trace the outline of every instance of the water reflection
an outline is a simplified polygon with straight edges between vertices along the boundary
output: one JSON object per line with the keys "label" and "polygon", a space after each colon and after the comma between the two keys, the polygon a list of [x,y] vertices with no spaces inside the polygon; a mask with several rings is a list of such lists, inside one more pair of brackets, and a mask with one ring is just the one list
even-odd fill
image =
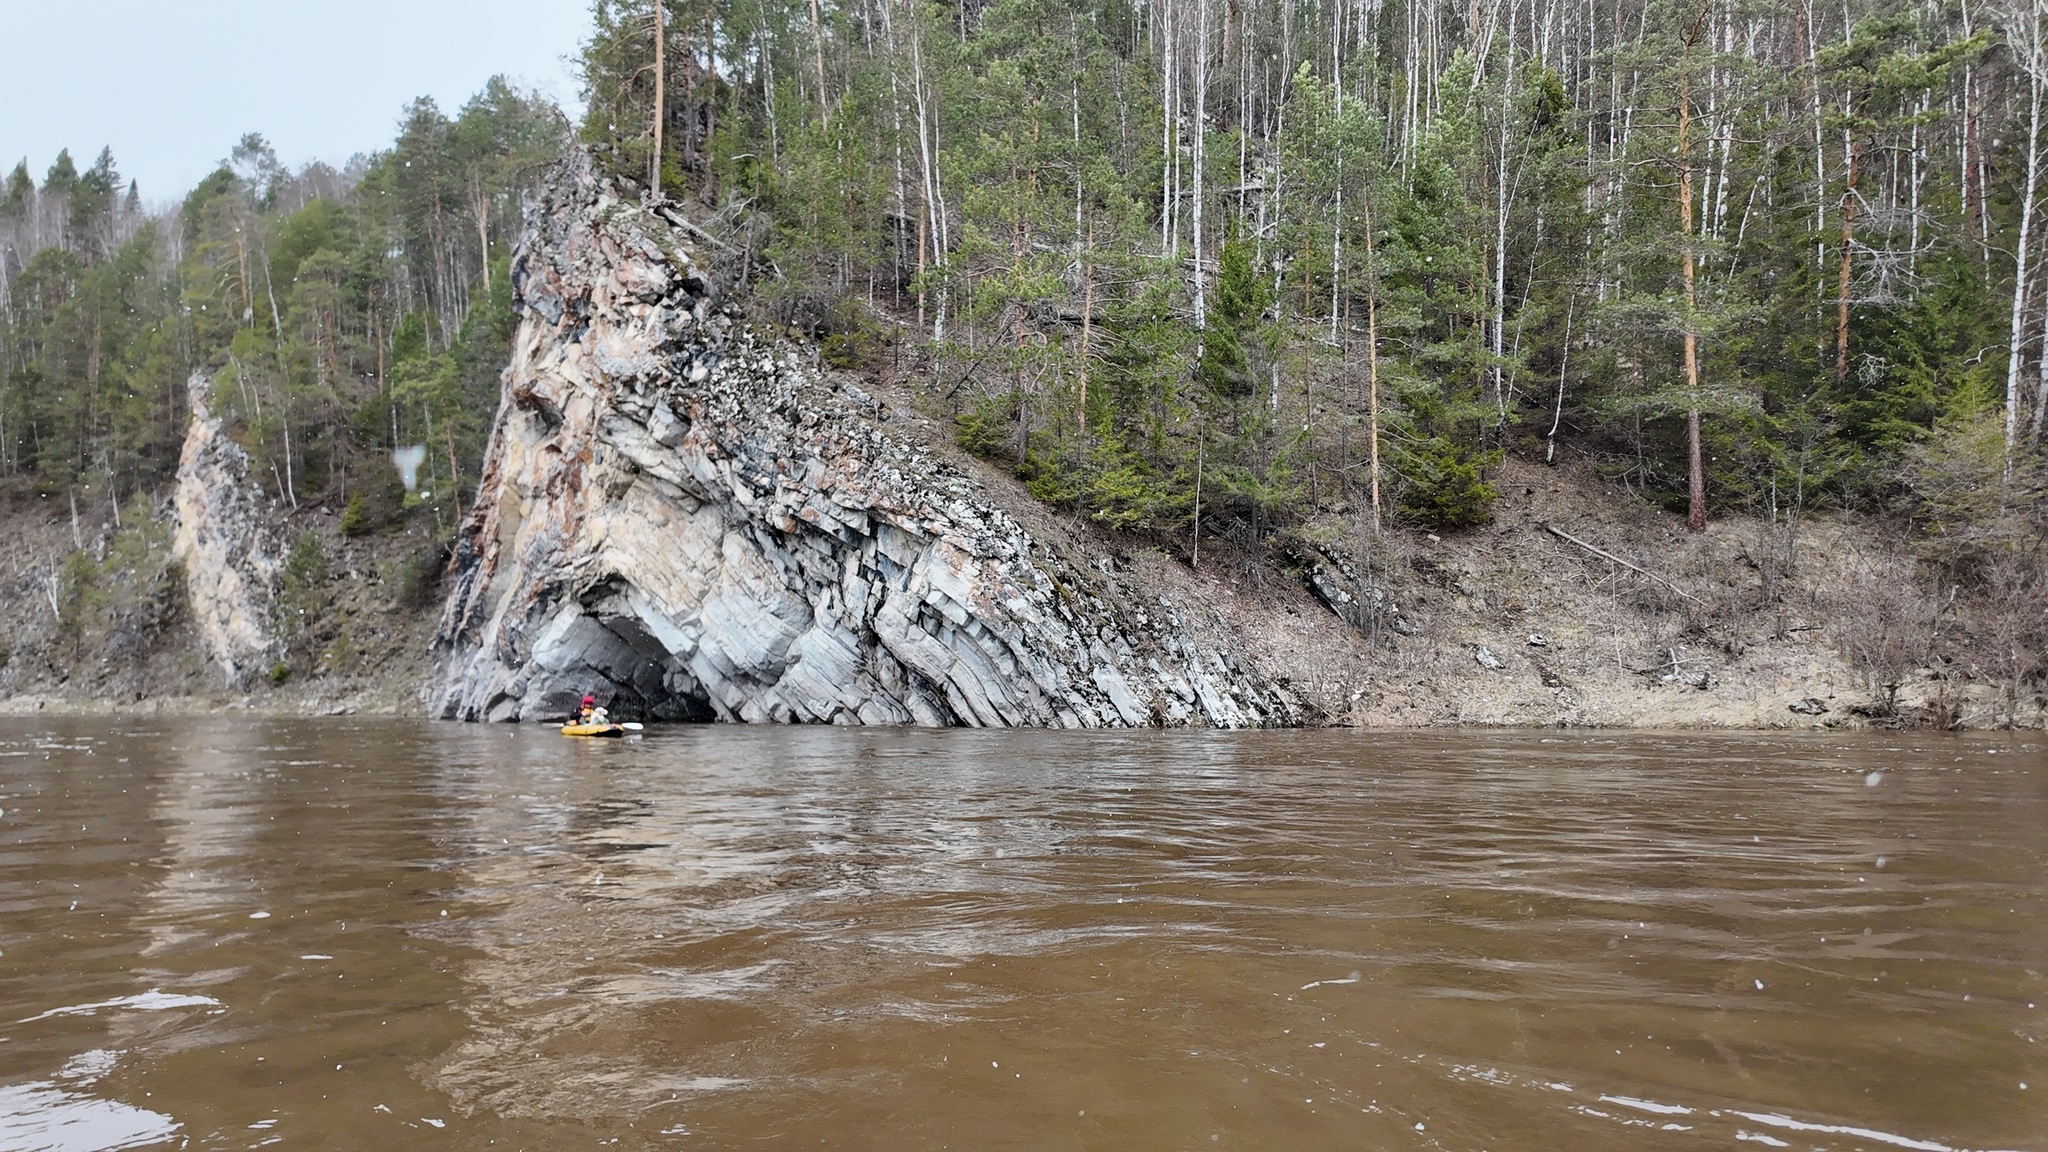
{"label": "water reflection", "polygon": [[[1996,1089],[1945,1049],[1953,1027],[1899,1017],[1936,989],[1884,984],[1886,961],[1986,966],[1976,980],[2038,981],[2013,965],[2039,936],[2038,887],[1979,858],[1945,821],[1935,764],[1889,793],[1863,787],[1863,761],[1901,750],[1737,742],[1709,751],[1653,739],[1422,746],[1331,738],[1093,738],[1080,759],[1064,737],[715,731],[580,756],[552,803],[569,813],[538,837],[488,816],[471,869],[498,906],[472,928],[486,956],[473,967],[474,996],[471,1035],[432,1075],[460,1103],[494,1112],[559,1117],[663,1112],[713,1142],[773,1138],[780,1127],[902,1125],[905,1093],[959,1106],[961,1057],[1036,1083],[1027,1098],[981,1100],[1004,1124],[974,1131],[981,1143],[1037,1145],[1050,1137],[1010,1125],[1012,1109],[1057,1099],[1076,1106],[1055,1128],[1165,1146],[1190,1131],[1188,1107],[1244,1094],[1211,1121],[1239,1134],[1408,1135],[1428,1119],[1496,1146],[1544,1146],[1560,1124],[1594,1147],[1642,1125],[1722,1140],[1820,1122],[1721,1105],[1840,1106],[1843,1117],[1886,1112],[1932,1070],[1958,1077],[1903,1111],[1967,1125],[1971,1084],[2022,1109],[2016,1079]],[[2011,897],[2034,918],[1975,930],[1953,913]],[[2038,861],[2041,829],[2023,815],[2010,842]],[[1302,1110],[1274,1108],[1275,1077],[1302,1092]],[[448,794],[476,799],[480,781],[452,772]],[[865,1095],[887,1082],[889,1109]]]}
{"label": "water reflection", "polygon": [[170,1125],[196,1145],[286,1143],[676,1147],[1433,1147],[1510,1149],[1768,1146],[2040,1149],[2048,1123],[2041,1052],[2048,757],[2017,740],[1295,734],[1011,734],[711,728],[659,731],[638,742],[577,743],[531,729],[354,722],[257,725],[234,736],[171,724],[149,733],[46,732],[0,750],[0,819],[0,1020],[0,1124],[52,1124],[74,1106]]}
{"label": "water reflection", "polygon": [[0,1086],[0,1146],[16,1152],[96,1152],[160,1145],[177,1135],[180,1125],[169,1117],[153,1111],[95,1097],[84,1091],[115,1065],[121,1053],[98,1048],[72,1058],[56,1075],[55,1081],[35,1081],[13,1086]]}
{"label": "water reflection", "polygon": [[170,732],[136,733],[136,738],[164,740],[159,762],[148,783],[156,798],[149,816],[162,837],[156,877],[147,898],[148,912],[141,920],[150,940],[143,955],[160,955],[207,934],[221,915],[238,908],[244,915],[262,909],[250,900],[257,890],[253,869],[264,867],[260,853],[253,851],[257,823],[266,819],[261,783],[267,751],[254,731],[226,726],[184,742],[172,740]]}

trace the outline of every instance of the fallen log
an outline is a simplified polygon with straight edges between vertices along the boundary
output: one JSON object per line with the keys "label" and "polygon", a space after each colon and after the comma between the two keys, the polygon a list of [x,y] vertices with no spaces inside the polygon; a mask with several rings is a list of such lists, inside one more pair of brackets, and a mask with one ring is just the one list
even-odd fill
{"label": "fallen log", "polygon": [[731,255],[741,255],[740,251],[709,233],[684,217],[681,212],[664,208],[657,208],[656,213],[664,220],[683,229],[699,239]]}
{"label": "fallen log", "polygon": [[1686,599],[1703,606],[1705,602],[1666,579],[1580,539],[1551,524],[1544,524],[1545,529],[1554,535],[1596,556],[1640,574],[1669,588]]}

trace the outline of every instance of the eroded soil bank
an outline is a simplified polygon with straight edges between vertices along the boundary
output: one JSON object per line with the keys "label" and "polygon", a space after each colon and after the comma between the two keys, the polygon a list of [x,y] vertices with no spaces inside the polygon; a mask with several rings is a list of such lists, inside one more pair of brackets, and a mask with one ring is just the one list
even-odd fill
{"label": "eroded soil bank", "polygon": [[[1871,528],[1820,517],[1802,522],[1787,554],[1786,529],[1736,515],[1716,518],[1703,538],[1687,535],[1681,521],[1607,490],[1584,464],[1548,468],[1510,460],[1498,480],[1503,493],[1493,525],[1460,534],[1368,533],[1354,516],[1324,518],[1302,535],[1319,548],[1310,562],[1349,565],[1356,584],[1381,589],[1399,612],[1361,628],[1343,620],[1315,593],[1299,559],[1254,557],[1207,540],[1197,569],[1163,543],[1109,535],[1031,500],[1020,484],[951,447],[943,426],[918,416],[912,396],[877,392],[902,407],[896,430],[925,437],[1042,542],[1152,601],[1170,601],[1190,632],[1230,641],[1304,702],[1307,724],[1401,728],[1462,725],[1761,729],[1892,725],[1981,728],[2043,726],[2043,701],[2023,686],[2015,708],[2010,683],[1970,654],[1976,621],[1946,611],[1912,575],[1911,558]],[[265,672],[232,686],[205,654],[170,550],[169,507],[155,520],[81,521],[77,540],[96,565],[66,564],[75,544],[68,508],[48,499],[0,514],[1,712],[209,712],[419,714],[439,596],[440,535],[428,508],[394,530],[344,537],[336,510],[312,507],[276,519],[281,538],[318,541],[326,575],[288,587],[282,681]],[[1872,669],[1889,657],[1880,674],[1900,684],[1890,715]],[[1653,575],[1638,573],[1552,534],[1548,525]],[[1933,647],[1934,662],[1905,662]]]}

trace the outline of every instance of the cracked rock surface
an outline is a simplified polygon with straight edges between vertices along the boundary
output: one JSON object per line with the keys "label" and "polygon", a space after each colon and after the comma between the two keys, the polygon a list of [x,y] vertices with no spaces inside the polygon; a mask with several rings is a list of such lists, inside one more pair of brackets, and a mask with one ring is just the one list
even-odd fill
{"label": "cracked rock surface", "polygon": [[967,477],[930,453],[852,380],[821,372],[809,351],[743,325],[686,227],[665,208],[645,209],[578,160],[537,201],[513,268],[520,320],[476,504],[463,529],[436,638],[438,672],[426,691],[431,712],[444,717],[496,721],[557,719],[592,692],[622,714],[674,719],[989,726],[1277,725],[1299,722],[1302,707],[1228,645],[1192,641],[1173,605],[1133,610],[1094,586],[1100,576],[1035,539]]}
{"label": "cracked rock surface", "polygon": [[226,433],[223,420],[212,414],[209,397],[211,379],[196,372],[186,382],[192,417],[180,457],[174,499],[176,526],[172,540],[172,553],[182,565],[192,617],[207,650],[231,687],[242,688],[252,672],[261,672],[282,655],[273,624],[276,611],[275,586],[282,567],[283,550],[272,524],[268,500],[249,477],[249,457]]}

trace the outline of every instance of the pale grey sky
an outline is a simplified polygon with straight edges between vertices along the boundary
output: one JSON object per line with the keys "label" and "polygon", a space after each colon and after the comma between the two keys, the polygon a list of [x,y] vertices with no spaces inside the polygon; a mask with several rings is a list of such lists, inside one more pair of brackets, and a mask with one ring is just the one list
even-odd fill
{"label": "pale grey sky", "polygon": [[9,46],[0,57],[0,173],[24,157],[39,184],[60,149],[68,147],[81,169],[110,144],[123,177],[137,178],[146,203],[178,199],[222,158],[245,131],[261,132],[293,168],[317,158],[339,166],[352,154],[388,147],[403,106],[417,95],[433,96],[450,115],[495,72],[552,96],[574,114],[577,86],[569,61],[590,28],[589,0],[334,0],[320,5],[279,0],[0,0],[0,36]]}

